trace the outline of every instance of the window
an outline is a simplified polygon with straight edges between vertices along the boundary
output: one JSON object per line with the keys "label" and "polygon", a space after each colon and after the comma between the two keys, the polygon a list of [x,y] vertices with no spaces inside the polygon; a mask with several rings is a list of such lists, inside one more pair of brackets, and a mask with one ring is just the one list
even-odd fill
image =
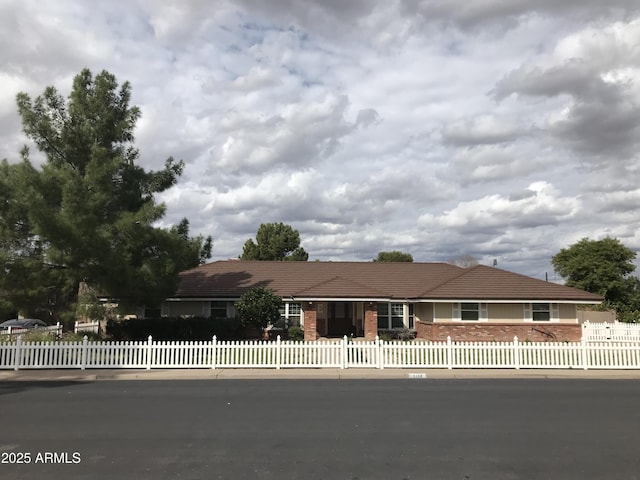
{"label": "window", "polygon": [[404,305],[397,303],[390,304],[391,316],[391,328],[404,328]]}
{"label": "window", "polygon": [[377,303],[377,315],[378,329],[389,329],[389,303]]}
{"label": "window", "polygon": [[216,319],[223,318],[227,318],[227,301],[211,301],[210,318]]}
{"label": "window", "polygon": [[452,320],[457,321],[487,321],[488,317],[487,303],[470,302],[452,303]]}
{"label": "window", "polygon": [[551,318],[550,307],[548,303],[532,303],[532,321],[550,321]]}
{"label": "window", "polygon": [[[405,309],[405,304],[401,303],[378,303],[378,329],[401,329],[406,328],[404,311]],[[413,305],[407,305],[407,312],[408,328],[413,328],[414,320]]]}
{"label": "window", "polygon": [[301,303],[283,303],[280,308],[281,321],[278,327],[283,328],[285,325],[289,327],[294,326],[300,326],[301,322]]}
{"label": "window", "polygon": [[542,322],[557,321],[559,318],[558,304],[554,303],[533,303],[524,305],[524,317],[526,321]]}
{"label": "window", "polygon": [[461,303],[460,308],[461,320],[466,321],[478,321],[480,317],[479,316],[479,303]]}

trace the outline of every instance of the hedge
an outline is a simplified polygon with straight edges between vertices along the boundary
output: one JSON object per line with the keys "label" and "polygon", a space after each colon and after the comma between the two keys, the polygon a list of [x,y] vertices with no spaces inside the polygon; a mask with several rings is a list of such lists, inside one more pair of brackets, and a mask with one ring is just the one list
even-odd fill
{"label": "hedge", "polygon": [[203,317],[163,317],[159,318],[136,318],[124,320],[108,320],[106,334],[115,340],[145,340],[151,335],[154,340],[163,341],[196,341],[211,340],[214,335],[220,340],[237,340],[245,338],[245,333],[240,321],[234,318],[221,318],[215,319]]}

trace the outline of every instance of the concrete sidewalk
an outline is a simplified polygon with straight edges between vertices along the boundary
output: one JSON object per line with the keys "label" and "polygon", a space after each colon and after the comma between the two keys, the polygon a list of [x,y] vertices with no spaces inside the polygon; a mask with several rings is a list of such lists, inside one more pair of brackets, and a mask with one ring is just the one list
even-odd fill
{"label": "concrete sidewalk", "polygon": [[247,379],[405,379],[409,378],[444,379],[472,379],[476,378],[511,379],[635,379],[640,380],[640,370],[582,370],[548,369],[542,370],[488,369],[382,369],[326,369],[160,369],[148,370],[121,370],[117,369],[101,370],[22,370],[16,371],[8,370],[0,371],[0,381],[79,381],[130,380],[203,380]]}

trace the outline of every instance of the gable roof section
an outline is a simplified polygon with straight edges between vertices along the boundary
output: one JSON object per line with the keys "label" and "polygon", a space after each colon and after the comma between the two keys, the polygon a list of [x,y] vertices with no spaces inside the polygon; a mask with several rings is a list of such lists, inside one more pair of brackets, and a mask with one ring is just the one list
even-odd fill
{"label": "gable roof section", "polygon": [[431,299],[475,299],[498,300],[549,300],[585,302],[599,302],[604,299],[598,295],[581,290],[537,279],[495,268],[480,265],[466,269],[457,276],[447,280],[437,287],[424,292],[420,297]]}
{"label": "gable roof section", "polygon": [[443,278],[450,278],[458,274],[462,269],[445,263],[327,262],[247,261],[230,260],[210,263],[181,273],[176,297],[223,298],[238,297],[253,287],[262,286],[272,289],[279,296],[289,298],[303,295],[307,298],[313,295],[326,295],[331,298],[342,289],[341,298],[414,298],[427,288],[431,288],[440,284]]}
{"label": "gable roof section", "polygon": [[546,282],[495,268],[480,265],[466,269],[443,263],[367,262],[278,262],[230,260],[210,263],[181,273],[179,286],[174,298],[237,298],[251,288],[261,286],[269,288],[283,298],[321,299],[342,298],[379,299],[472,300],[560,300],[593,303],[603,301],[600,296],[554,283]]}

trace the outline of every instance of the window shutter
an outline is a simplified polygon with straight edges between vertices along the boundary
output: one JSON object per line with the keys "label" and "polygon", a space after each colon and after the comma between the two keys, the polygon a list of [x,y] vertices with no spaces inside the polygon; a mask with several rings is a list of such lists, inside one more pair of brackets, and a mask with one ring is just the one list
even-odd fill
{"label": "window shutter", "polygon": [[452,320],[455,321],[460,321],[461,319],[461,314],[460,303],[453,303],[452,306]]}
{"label": "window shutter", "polygon": [[524,306],[524,320],[527,321],[532,321],[532,307],[530,303],[525,303]]}
{"label": "window shutter", "polygon": [[558,321],[559,319],[559,306],[557,303],[554,303],[550,304],[550,320],[553,321]]}
{"label": "window shutter", "polygon": [[480,303],[479,306],[479,320],[482,321],[487,321],[488,319],[488,307],[486,303]]}

